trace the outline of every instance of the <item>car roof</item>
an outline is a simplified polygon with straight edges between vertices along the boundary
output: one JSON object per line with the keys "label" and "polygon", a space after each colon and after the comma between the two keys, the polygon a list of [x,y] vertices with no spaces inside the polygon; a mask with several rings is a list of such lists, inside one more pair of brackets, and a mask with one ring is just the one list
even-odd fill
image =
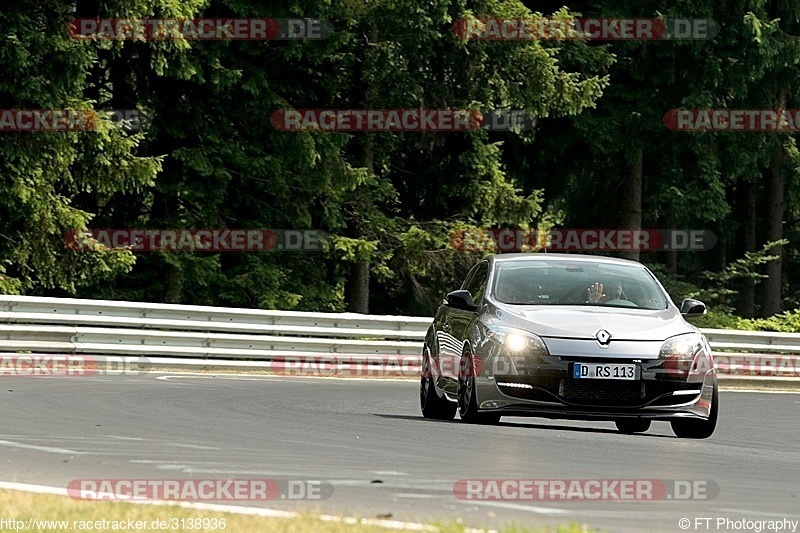
{"label": "car roof", "polygon": [[492,263],[521,262],[534,262],[538,261],[557,262],[589,262],[644,267],[640,262],[631,260],[604,256],[583,254],[553,253],[547,253],[537,252],[535,253],[514,253],[494,254],[487,257]]}

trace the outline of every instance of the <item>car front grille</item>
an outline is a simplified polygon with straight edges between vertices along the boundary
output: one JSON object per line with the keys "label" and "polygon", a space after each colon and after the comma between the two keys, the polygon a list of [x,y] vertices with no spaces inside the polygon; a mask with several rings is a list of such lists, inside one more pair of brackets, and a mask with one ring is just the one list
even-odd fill
{"label": "car front grille", "polygon": [[639,381],[576,379],[561,379],[559,385],[559,396],[569,403],[597,406],[634,406],[642,404],[647,394],[645,382]]}

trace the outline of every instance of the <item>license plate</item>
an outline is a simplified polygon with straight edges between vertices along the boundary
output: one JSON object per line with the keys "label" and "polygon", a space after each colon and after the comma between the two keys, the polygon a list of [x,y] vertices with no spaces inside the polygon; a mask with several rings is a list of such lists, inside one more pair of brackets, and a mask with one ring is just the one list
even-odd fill
{"label": "license plate", "polygon": [[606,364],[584,363],[575,363],[573,369],[573,378],[578,379],[605,379],[636,380],[637,378],[636,364]]}

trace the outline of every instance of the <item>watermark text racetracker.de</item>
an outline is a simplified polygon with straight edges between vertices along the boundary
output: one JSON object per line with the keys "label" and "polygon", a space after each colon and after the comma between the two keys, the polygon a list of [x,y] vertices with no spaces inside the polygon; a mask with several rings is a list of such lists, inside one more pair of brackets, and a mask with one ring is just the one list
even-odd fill
{"label": "watermark text racetracker.de", "polygon": [[[272,373],[285,376],[306,377],[399,378],[437,377],[441,373],[457,376],[460,370],[458,358],[436,357],[436,371],[431,367],[422,367],[419,355],[342,354],[321,355],[317,353],[291,354],[274,356],[269,363],[269,369]],[[800,356],[714,353],[714,366],[718,374],[789,377],[800,377]],[[489,364],[494,374],[506,374],[512,372],[509,360],[494,357]],[[703,373],[710,369],[700,364],[693,372]],[[476,360],[477,371],[482,372],[486,363]]]}
{"label": "watermark text racetracker.de", "polygon": [[64,238],[67,247],[77,251],[103,251],[113,249],[129,249],[133,251],[192,251],[205,252],[246,251],[250,252],[267,251],[322,251],[328,236],[324,231],[313,229],[91,229],[84,231],[72,230],[66,233]]}
{"label": "watermark text racetracker.de", "polygon": [[456,20],[453,26],[453,33],[461,40],[505,40],[509,41],[526,40],[566,40],[570,39],[604,41],[631,40],[641,41],[658,40],[700,40],[713,38],[719,32],[719,25],[711,19],[668,19],[646,18],[560,18],[535,17],[531,18],[464,18]]}
{"label": "watermark text racetracker.de", "polygon": [[615,479],[460,479],[453,485],[453,492],[457,499],[471,501],[605,501],[609,502],[620,501],[628,502],[674,500],[679,501],[715,499],[719,492],[719,487],[715,482],[708,480]]}
{"label": "watermark text racetracker.de", "polygon": [[304,355],[283,355],[274,357],[270,362],[269,367],[270,371],[278,375],[300,377],[399,378],[420,378],[420,357],[416,355],[382,355],[374,354],[356,355],[352,354],[332,355],[306,354]]}
{"label": "watermark text racetracker.de", "polygon": [[453,231],[450,236],[450,244],[458,251],[498,251],[502,252],[539,251],[666,251],[707,251],[716,244],[716,236],[708,230],[692,229],[641,229],[637,230],[619,229],[554,229],[543,231],[511,228],[501,229],[489,229],[472,228]]}
{"label": "watermark text racetracker.de", "polygon": [[149,115],[137,109],[118,109],[102,110],[80,109],[0,109],[0,132],[66,132],[89,131],[97,130],[102,119],[118,126],[126,132],[133,132],[145,130],[151,125],[152,119]]}
{"label": "watermark text racetracker.de", "polygon": [[681,530],[700,531],[728,531],[761,533],[770,532],[780,533],[785,532],[795,533],[800,521],[785,518],[775,519],[755,519],[720,517],[685,517],[678,520],[678,525]]}
{"label": "watermark text racetracker.de", "polygon": [[[308,354],[275,355],[269,363],[269,370],[276,375],[301,377],[378,378],[437,378],[439,374],[457,375],[462,371],[459,359],[434,355],[436,369],[429,365],[423,366],[419,355],[375,354],[356,354],[324,355],[309,353]],[[493,358],[490,363],[478,360],[475,361],[476,372],[481,373],[488,369],[487,363],[493,374],[508,374],[512,372],[511,360],[500,358]]]}
{"label": "watermark text racetracker.de", "polygon": [[664,115],[663,121],[667,128],[673,131],[705,131],[728,132],[776,132],[780,133],[800,131],[800,110],[796,109],[671,109]]}
{"label": "watermark text racetracker.de", "polygon": [[280,40],[317,40],[329,38],[333,32],[333,25],[328,20],[304,18],[101,18],[79,18],[71,21],[66,28],[71,38],[99,40],[137,40],[141,41],[154,40],[245,40],[261,41]]}
{"label": "watermark text racetracker.de", "polygon": [[533,110],[519,109],[472,110],[462,109],[278,109],[271,115],[270,122],[276,130],[289,132],[304,131],[345,132],[381,131],[400,132],[463,132],[480,130],[495,131],[530,131],[536,127],[536,114]]}
{"label": "watermark text racetracker.de", "polygon": [[740,354],[728,354],[723,352],[714,354],[715,367],[718,374],[790,377],[800,377],[800,356],[784,355]]}
{"label": "watermark text racetracker.de", "polygon": [[96,357],[85,355],[40,354],[5,354],[0,356],[0,377],[8,376],[27,377],[79,377],[99,375],[138,375],[149,371],[151,364],[147,358],[135,356],[110,356]]}
{"label": "watermark text racetracker.de", "polygon": [[333,486],[329,481],[319,480],[307,480],[250,478],[234,479],[230,478],[154,479],[78,479],[70,481],[67,487],[67,493],[71,498],[81,500],[131,501],[262,501],[285,500],[320,500],[329,499],[333,494]]}

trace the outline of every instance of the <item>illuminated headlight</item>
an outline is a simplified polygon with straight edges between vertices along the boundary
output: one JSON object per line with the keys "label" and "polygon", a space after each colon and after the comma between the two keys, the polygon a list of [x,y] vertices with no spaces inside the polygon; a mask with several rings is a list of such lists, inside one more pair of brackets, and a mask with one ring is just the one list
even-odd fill
{"label": "illuminated headlight", "polygon": [[710,348],[700,334],[692,333],[674,337],[666,340],[660,349],[659,356],[664,362],[661,366],[662,371],[672,378],[688,378],[690,382],[702,378],[708,370],[713,369],[713,360]]}
{"label": "illuminated headlight", "polygon": [[666,359],[666,358],[691,359],[702,349],[704,344],[702,338],[699,334],[693,333],[692,334],[680,335],[666,340],[661,347],[659,354],[659,358]]}
{"label": "illuminated headlight", "polygon": [[490,329],[490,338],[496,342],[502,344],[509,353],[516,356],[545,356],[550,355],[543,340],[538,336],[532,333],[505,327],[494,327]]}
{"label": "illuminated headlight", "polygon": [[506,335],[504,342],[505,347],[510,351],[515,353],[524,351],[530,341],[529,342],[529,338],[524,335],[516,333],[510,333]]}

